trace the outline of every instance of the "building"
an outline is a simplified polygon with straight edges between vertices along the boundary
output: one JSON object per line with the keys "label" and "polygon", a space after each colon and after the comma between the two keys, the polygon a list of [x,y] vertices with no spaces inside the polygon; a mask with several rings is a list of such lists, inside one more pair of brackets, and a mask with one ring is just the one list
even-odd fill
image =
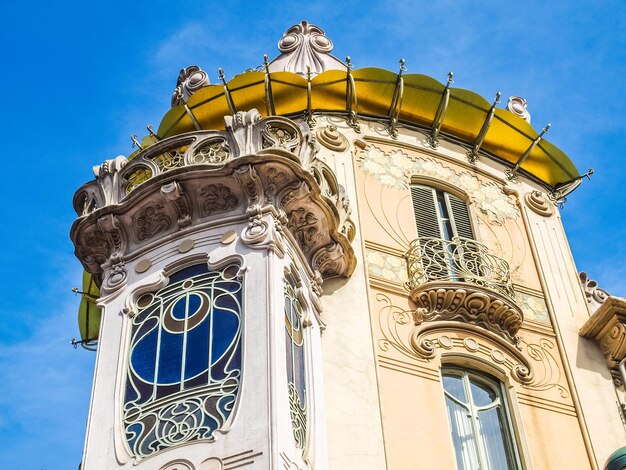
{"label": "building", "polygon": [[211,85],[208,75],[195,65],[181,70],[168,112],[155,132],[151,127],[133,155],[108,160],[94,169],[96,178],[79,189],[73,200],[78,217],[70,234],[86,272],[80,314],[82,345],[98,351],[82,469],[228,470],[243,467],[266,469],[523,469],[596,469],[617,467],[625,440],[621,379],[626,351],[625,300],[611,297],[576,270],[559,217],[558,203],[580,184],[582,177],[566,155],[533,129],[524,99],[512,96],[505,109],[470,92],[425,76],[374,69],[356,69],[331,55],[332,44],[319,27],[304,22],[289,29],[279,41],[280,56],[258,68]]}

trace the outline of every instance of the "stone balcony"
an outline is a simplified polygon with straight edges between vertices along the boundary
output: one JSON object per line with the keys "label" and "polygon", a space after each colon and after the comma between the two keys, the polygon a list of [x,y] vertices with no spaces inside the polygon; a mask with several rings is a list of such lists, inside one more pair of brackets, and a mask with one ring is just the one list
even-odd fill
{"label": "stone balcony", "polygon": [[478,325],[516,344],[520,341],[517,335],[523,321],[523,313],[514,300],[514,292],[510,276],[510,270],[507,262],[491,253],[486,246],[474,240],[460,237],[449,240],[427,237],[421,237],[414,240],[405,254],[407,261],[409,280],[406,285],[410,292],[410,299],[417,305],[415,323],[437,320],[451,320]]}

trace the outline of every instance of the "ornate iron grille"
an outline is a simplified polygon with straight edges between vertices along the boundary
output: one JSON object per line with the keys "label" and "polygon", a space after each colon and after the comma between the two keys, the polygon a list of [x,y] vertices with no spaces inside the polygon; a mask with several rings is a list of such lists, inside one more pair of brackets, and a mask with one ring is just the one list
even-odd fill
{"label": "ornate iron grille", "polygon": [[232,265],[217,271],[209,271],[206,265],[197,265],[183,270],[170,276],[170,284],[155,293],[145,294],[137,300],[139,311],[132,321],[129,358],[123,412],[123,425],[127,441],[132,453],[139,457],[146,457],[169,447],[200,439],[212,439],[213,432],[223,426],[232,411],[241,380],[241,342],[242,280],[236,277],[238,266]]}
{"label": "ornate iron grille", "polygon": [[455,237],[451,240],[428,237],[420,237],[412,241],[405,255],[407,261],[409,280],[407,284],[411,290],[424,283],[435,281],[467,282],[488,288],[496,291],[512,300],[514,299],[514,292],[510,276],[509,264],[504,260],[490,253],[486,246],[474,240],[461,237]]}

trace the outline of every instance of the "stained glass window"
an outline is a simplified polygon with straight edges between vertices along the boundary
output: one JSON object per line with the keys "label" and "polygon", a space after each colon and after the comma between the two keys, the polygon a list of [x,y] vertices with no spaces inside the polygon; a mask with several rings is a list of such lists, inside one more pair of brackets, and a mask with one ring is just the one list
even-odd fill
{"label": "stained glass window", "polygon": [[520,468],[514,444],[514,440],[501,383],[483,375],[456,369],[443,369],[443,384],[457,466],[458,470],[514,470]]}
{"label": "stained glass window", "polygon": [[293,280],[287,279],[285,283],[285,319],[287,376],[291,418],[296,445],[302,449],[305,444],[307,423],[306,408],[305,346],[302,321],[302,306],[296,295],[296,289]]}
{"label": "stained glass window", "polygon": [[138,312],[132,319],[130,346],[123,413],[124,432],[132,453],[139,457],[145,457],[169,447],[199,439],[211,439],[213,432],[223,426],[233,408],[241,378],[241,344],[242,280],[237,277],[238,265],[233,265],[211,272],[204,263],[184,269],[170,276],[168,285],[156,292],[142,295],[137,302]]}

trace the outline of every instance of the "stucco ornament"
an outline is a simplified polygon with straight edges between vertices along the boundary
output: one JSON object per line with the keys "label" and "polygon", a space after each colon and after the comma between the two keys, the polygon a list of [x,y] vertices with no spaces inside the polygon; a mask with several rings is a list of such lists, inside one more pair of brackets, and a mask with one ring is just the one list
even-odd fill
{"label": "stucco ornament", "polygon": [[303,20],[301,23],[293,26],[286,31],[278,43],[278,47],[282,54],[269,64],[269,72],[286,71],[306,76],[309,72],[313,76],[328,70],[346,70],[346,66],[330,54],[333,48],[333,43],[325,34],[322,29]]}
{"label": "stucco ornament", "polygon": [[525,120],[529,123],[531,122],[531,118],[530,114],[527,109],[527,102],[524,98],[517,96],[510,96],[507,106],[507,109],[513,113],[519,116]]}
{"label": "stucco ornament", "polygon": [[495,183],[483,183],[475,176],[467,172],[457,172],[432,158],[412,157],[398,149],[387,152],[374,145],[368,145],[361,153],[359,166],[362,171],[369,174],[379,181],[383,186],[400,190],[408,189],[411,177],[420,175],[432,177],[452,184],[468,194],[479,210],[487,215],[491,221],[500,223],[507,219],[517,219],[518,213],[516,206],[502,190]]}
{"label": "stucco ornament", "polygon": [[560,398],[567,398],[570,394],[562,384],[563,375],[559,364],[554,355],[555,345],[550,339],[540,338],[535,342],[529,343],[521,339],[516,346],[491,330],[470,322],[451,321],[443,318],[433,322],[425,320],[417,310],[407,310],[394,304],[388,295],[380,293],[375,296],[379,307],[378,313],[381,336],[378,342],[378,348],[385,353],[393,350],[412,360],[419,362],[429,362],[449,354],[470,354],[475,357],[499,364],[507,369],[512,379],[521,384],[526,389],[544,392],[554,389]]}
{"label": "stucco ornament", "polygon": [[192,94],[204,87],[210,85],[210,81],[208,75],[205,71],[201,70],[199,66],[193,65],[180,70],[176,86],[173,92],[171,100],[171,106],[173,107],[184,103],[190,98]]}
{"label": "stucco ornament", "polygon": [[539,215],[546,217],[549,217],[554,214],[555,210],[554,205],[548,198],[545,194],[540,191],[534,191],[527,193],[524,197],[525,202],[531,210]]}

